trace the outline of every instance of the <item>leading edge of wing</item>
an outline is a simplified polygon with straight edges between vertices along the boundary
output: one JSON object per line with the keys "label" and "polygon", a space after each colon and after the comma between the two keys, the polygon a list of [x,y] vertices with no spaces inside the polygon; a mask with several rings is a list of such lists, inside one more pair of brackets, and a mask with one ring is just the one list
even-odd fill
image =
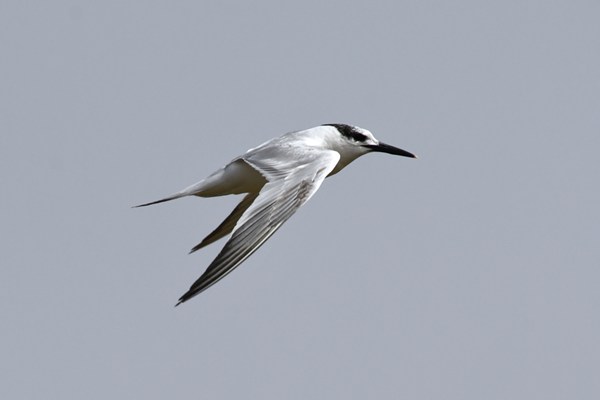
{"label": "leading edge of wing", "polygon": [[262,189],[254,202],[242,215],[236,225],[230,238],[217,256],[202,275],[179,300],[178,305],[188,300],[204,291],[227,275],[253,253],[301,206],[313,196],[329,173],[334,169],[340,158],[339,153],[329,150],[313,150],[307,151],[303,160],[296,159],[295,166],[284,174],[276,172],[277,164],[276,159],[264,160],[245,160],[263,174],[264,168],[271,170],[264,175],[270,180]]}

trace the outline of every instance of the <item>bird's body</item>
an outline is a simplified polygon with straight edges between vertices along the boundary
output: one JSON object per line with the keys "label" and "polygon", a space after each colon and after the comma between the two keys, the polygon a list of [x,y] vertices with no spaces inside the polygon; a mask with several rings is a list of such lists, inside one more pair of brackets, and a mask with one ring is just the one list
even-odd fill
{"label": "bird's body", "polygon": [[195,251],[231,233],[231,236],[221,251],[203,274],[179,300],[178,304],[186,301],[205,290],[224,277],[260,247],[288,218],[316,192],[325,178],[338,172],[358,157],[372,151],[384,152],[415,158],[413,154],[379,142],[368,130],[343,124],[329,124],[301,131],[292,132],[268,141],[238,157],[205,179],[163,199],[138,206],[145,206],[188,196],[208,197],[246,193],[243,199],[222,223],[190,252]]}

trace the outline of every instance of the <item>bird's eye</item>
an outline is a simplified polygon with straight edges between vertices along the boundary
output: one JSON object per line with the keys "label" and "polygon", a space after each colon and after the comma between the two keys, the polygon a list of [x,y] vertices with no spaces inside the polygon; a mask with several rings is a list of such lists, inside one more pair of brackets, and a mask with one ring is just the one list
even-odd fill
{"label": "bird's eye", "polygon": [[367,136],[361,133],[353,131],[351,135],[351,138],[356,141],[359,142],[364,142],[367,140]]}
{"label": "bird's eye", "polygon": [[341,135],[349,139],[353,140],[357,142],[365,142],[368,138],[367,136],[361,133],[353,127],[349,125],[343,124],[325,124],[322,126],[332,126],[336,128]]}

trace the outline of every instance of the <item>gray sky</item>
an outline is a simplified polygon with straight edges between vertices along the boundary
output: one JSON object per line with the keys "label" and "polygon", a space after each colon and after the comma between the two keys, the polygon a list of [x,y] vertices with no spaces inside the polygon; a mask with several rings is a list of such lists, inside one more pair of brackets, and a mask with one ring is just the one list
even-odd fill
{"label": "gray sky", "polygon": [[[3,187],[0,295],[0,399],[328,398],[491,399],[599,398],[600,267],[600,3],[596,1],[529,1],[295,2],[150,2],[8,1],[0,3],[0,162]],[[145,209],[130,209],[133,204],[154,200],[197,181],[247,149],[281,133],[331,122],[344,122],[368,128],[380,139],[419,154],[419,161],[381,155],[364,156],[331,180],[262,248],[224,280],[190,302],[174,310],[175,301],[204,270],[224,242],[190,256],[186,252],[215,227],[239,199],[186,199]]]}

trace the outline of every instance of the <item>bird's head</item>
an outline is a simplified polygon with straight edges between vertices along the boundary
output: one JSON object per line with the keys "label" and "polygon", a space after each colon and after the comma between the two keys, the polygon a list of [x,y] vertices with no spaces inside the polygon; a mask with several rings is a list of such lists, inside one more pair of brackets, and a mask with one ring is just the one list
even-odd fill
{"label": "bird's head", "polygon": [[334,128],[337,132],[334,141],[335,150],[339,152],[343,158],[349,158],[349,162],[362,155],[371,152],[380,152],[412,158],[417,158],[414,154],[399,148],[383,143],[376,139],[370,131],[359,127],[345,124],[325,124],[322,126]]}

